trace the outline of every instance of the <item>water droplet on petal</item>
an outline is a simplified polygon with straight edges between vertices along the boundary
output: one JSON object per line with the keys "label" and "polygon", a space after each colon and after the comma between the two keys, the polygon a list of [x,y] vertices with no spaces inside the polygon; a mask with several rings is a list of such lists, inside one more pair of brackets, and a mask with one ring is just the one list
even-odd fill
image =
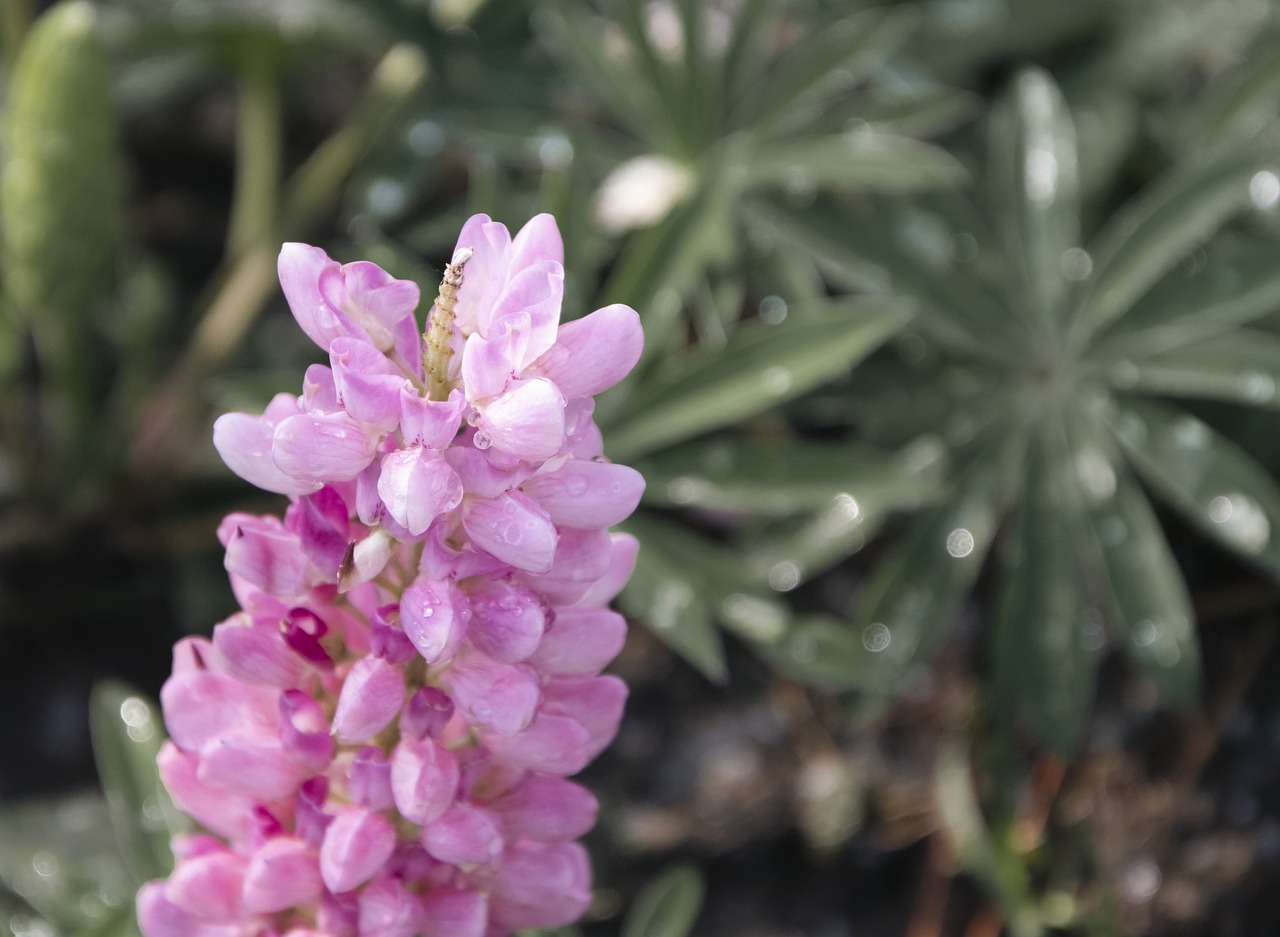
{"label": "water droplet on petal", "polygon": [[476,448],[483,450],[490,448],[492,441],[490,436],[486,432],[479,431],[474,434],[473,443]]}

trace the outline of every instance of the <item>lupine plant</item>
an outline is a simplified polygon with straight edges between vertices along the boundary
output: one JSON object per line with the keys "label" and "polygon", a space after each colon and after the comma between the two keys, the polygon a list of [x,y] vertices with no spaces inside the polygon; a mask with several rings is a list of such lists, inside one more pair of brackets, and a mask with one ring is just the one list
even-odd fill
{"label": "lupine plant", "polygon": [[212,639],[184,639],[160,698],[171,739],[159,753],[161,776],[175,803],[210,832],[176,839],[177,869],[139,892],[139,922],[146,937],[222,934],[481,935],[569,924],[590,901],[588,859],[574,840],[594,823],[597,803],[585,789],[563,778],[582,769],[615,733],[627,691],[619,679],[598,674],[622,646],[624,620],[605,606],[631,573],[636,542],[605,530],[632,512],[644,486],[638,472],[604,459],[590,399],[625,375],[639,358],[643,339],[635,311],[614,305],[559,327],[563,277],[560,237],[550,216],[536,217],[515,236],[479,215],[465,225],[423,334],[415,318],[419,289],[365,262],[340,265],[317,248],[288,243],[280,255],[280,279],[299,326],[328,354],[330,365],[308,368],[302,396],[279,395],[261,416],[227,414],[214,426],[214,443],[233,470],[254,484],[292,498],[284,519],[231,514],[218,530],[241,611],[214,629]]}

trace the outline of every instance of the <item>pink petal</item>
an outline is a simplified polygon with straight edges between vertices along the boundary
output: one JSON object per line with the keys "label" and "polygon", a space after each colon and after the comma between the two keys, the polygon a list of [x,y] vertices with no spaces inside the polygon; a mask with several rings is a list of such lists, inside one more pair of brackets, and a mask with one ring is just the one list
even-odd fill
{"label": "pink petal", "polygon": [[454,754],[432,739],[406,739],[398,743],[392,756],[391,784],[397,810],[412,822],[422,824],[430,823],[442,816],[456,796],[459,777],[459,767]]}
{"label": "pink petal", "polygon": [[372,878],[390,858],[396,846],[396,833],[390,823],[380,814],[362,807],[345,807],[338,812],[326,830],[320,851],[320,870],[325,885],[332,892],[339,893],[349,891]]}
{"label": "pink petal", "polygon": [[234,921],[243,915],[242,888],[247,863],[243,857],[224,849],[180,862],[170,877],[165,890],[166,897],[174,904],[199,920],[214,923],[225,923]]}
{"label": "pink petal", "polygon": [[488,920],[488,904],[483,896],[474,892],[458,890],[451,888],[438,888],[430,891],[423,899],[423,915],[421,937],[484,937]]}
{"label": "pink petal", "polygon": [[319,282],[321,274],[326,269],[339,267],[322,249],[299,243],[284,243],[278,257],[278,274],[285,295],[293,315],[304,332],[326,352],[332,340],[346,334],[337,318],[320,297]]}
{"label": "pink petal", "polygon": [[508,851],[491,896],[491,919],[507,929],[563,926],[574,922],[584,913],[590,902],[590,866],[585,850],[576,843],[545,844],[528,841],[516,842]]}
{"label": "pink petal", "polygon": [[296,687],[306,671],[305,662],[289,648],[278,628],[264,623],[255,623],[247,613],[239,613],[214,627],[213,636],[214,645],[225,660],[229,671],[242,680],[279,688]]}
{"label": "pink petal", "polygon": [[560,775],[572,775],[583,769],[591,759],[589,752],[591,738],[586,728],[577,720],[567,716],[539,713],[527,729],[513,736],[503,736],[496,733],[485,733],[484,743],[499,761],[513,766]]}
{"label": "pink petal", "polygon": [[339,403],[348,414],[358,421],[375,425],[384,430],[393,429],[400,420],[400,395],[407,383],[406,375],[390,362],[388,358],[371,345],[358,339],[342,338],[331,343],[330,355]]}
{"label": "pink petal", "polygon": [[565,398],[555,384],[544,379],[536,379],[510,382],[506,391],[485,406],[477,423],[477,443],[484,435],[495,450],[524,461],[544,461],[559,452],[566,440],[564,418]]}
{"label": "pink petal", "polygon": [[352,761],[349,776],[349,785],[351,797],[356,804],[375,810],[387,810],[395,805],[391,785],[391,765],[382,750],[374,746],[368,746],[357,752]]}
{"label": "pink petal", "polygon": [[207,784],[261,801],[281,800],[292,795],[308,772],[284,750],[278,739],[268,736],[242,735],[211,740],[200,751],[198,778]]}
{"label": "pink petal", "polygon": [[430,449],[444,449],[452,443],[461,426],[463,414],[467,407],[466,399],[461,390],[456,388],[451,391],[446,401],[436,401],[421,396],[411,387],[403,387],[400,396],[400,430],[406,446],[423,446]]}
{"label": "pink petal", "polygon": [[297,532],[302,552],[324,573],[327,580],[332,582],[336,577],[350,539],[350,519],[347,503],[333,486],[326,486],[312,494],[298,499],[290,508],[286,515],[286,526]]}
{"label": "pink petal", "polygon": [[354,480],[375,457],[378,441],[358,422],[344,412],[326,414],[301,414],[287,419],[278,424],[274,432],[272,454],[276,465],[286,474],[296,478],[322,482]]}
{"label": "pink petal", "polygon": [[516,371],[520,372],[550,348],[556,341],[564,287],[564,273],[562,265],[556,261],[543,260],[536,262],[512,274],[491,309],[489,323],[483,334],[490,336],[506,321],[518,316],[525,335],[519,344],[520,355],[512,361]]}
{"label": "pink petal", "polygon": [[551,569],[543,574],[532,578],[535,587],[547,600],[559,604],[568,604],[578,602],[599,578],[608,570],[611,541],[608,533],[603,530],[583,530],[563,528],[560,533]]}
{"label": "pink petal", "polygon": [[608,566],[606,571],[575,604],[584,607],[605,607],[620,593],[632,574],[640,544],[631,534],[613,533],[610,537],[610,546]]}
{"label": "pink petal", "polygon": [[420,898],[394,879],[382,879],[371,884],[361,892],[359,899],[358,927],[360,937],[413,937],[417,934],[424,915]]}
{"label": "pink petal", "polygon": [[284,692],[280,699],[279,733],[284,750],[310,772],[318,774],[326,770],[333,759],[335,748],[325,713],[316,700],[302,690],[292,689]]}
{"label": "pink petal", "polygon": [[621,651],[626,635],[626,623],[622,616],[606,609],[565,607],[557,609],[554,618],[529,662],[543,674],[592,676],[599,673]]}
{"label": "pink petal", "polygon": [[179,810],[189,815],[208,830],[232,840],[237,840],[246,836],[252,817],[252,801],[246,797],[209,786],[198,777],[199,756],[180,751],[172,742],[165,742],[157,759],[161,781]]}
{"label": "pink petal", "polygon": [[301,495],[315,490],[321,486],[318,482],[293,478],[279,469],[271,458],[274,423],[262,417],[255,417],[242,413],[227,413],[215,420],[213,431],[213,443],[223,460],[234,473],[259,488],[284,495]]}
{"label": "pink petal", "polygon": [[400,604],[400,621],[405,634],[429,664],[452,657],[466,631],[471,614],[468,604],[460,592],[448,582],[428,579],[420,579],[403,591]]}
{"label": "pink petal", "polygon": [[272,732],[275,726],[279,694],[276,690],[242,683],[231,676],[206,670],[195,670],[172,674],[161,688],[160,698],[167,728],[174,742],[185,750],[192,751],[224,736],[243,731]]}
{"label": "pink petal", "polygon": [[554,381],[567,399],[592,396],[610,388],[628,374],[639,360],[643,347],[643,334],[638,316],[634,310],[624,305],[611,305],[598,310],[582,318],[560,326],[556,343],[532,365],[530,372]]}
{"label": "pink petal", "polygon": [[311,845],[302,840],[291,837],[277,837],[266,842],[250,860],[244,880],[244,903],[247,910],[256,914],[270,914],[309,903],[319,896],[323,888],[317,853]]}
{"label": "pink petal", "polygon": [[402,736],[414,739],[421,739],[428,736],[437,737],[449,722],[455,709],[451,699],[444,692],[434,687],[424,687],[416,692],[402,712],[399,726]]}
{"label": "pink petal", "polygon": [[403,705],[406,693],[403,674],[395,667],[382,658],[361,658],[352,667],[343,684],[333,719],[333,731],[341,742],[349,744],[369,741],[391,722]]}
{"label": "pink petal", "polygon": [[490,809],[500,818],[509,837],[549,841],[564,841],[577,839],[594,826],[598,812],[598,801],[588,790],[570,781],[550,775],[533,774],[515,788],[489,804]]}
{"label": "pink petal", "polygon": [[419,447],[394,451],[384,456],[377,488],[390,516],[415,536],[422,534],[438,516],[462,503],[463,491],[462,482],[451,466],[435,451]]}
{"label": "pink petal", "polygon": [[544,573],[551,569],[558,537],[556,529],[545,512],[532,499],[514,491],[491,499],[475,498],[464,503],[463,526],[475,545],[511,566],[533,573]]}
{"label": "pink petal", "polygon": [[532,719],[539,700],[539,685],[530,670],[519,665],[499,664],[473,652],[455,659],[447,674],[451,698],[458,710],[470,723],[490,728],[502,735],[512,735],[526,728]]}
{"label": "pink petal", "polygon": [[225,925],[208,924],[201,921],[169,900],[165,895],[167,882],[154,881],[146,884],[139,891],[136,903],[139,929],[145,937],[241,937],[240,929]]}
{"label": "pink petal", "polygon": [[456,800],[438,820],[423,827],[421,841],[429,854],[440,861],[455,865],[494,865],[502,853],[503,847],[502,830],[496,817],[483,807]]}
{"label": "pink petal", "polygon": [[500,663],[516,663],[529,657],[537,648],[544,632],[546,615],[538,597],[533,593],[504,581],[482,580],[468,592],[473,616],[468,632],[470,642],[489,657]]}
{"label": "pink petal", "polygon": [[622,521],[634,511],[645,488],[645,482],[639,472],[627,466],[604,462],[569,460],[554,472],[534,474],[520,488],[538,502],[557,525],[583,529],[609,527]]}
{"label": "pink petal", "polygon": [[588,746],[589,757],[594,758],[606,747],[616,734],[628,693],[626,684],[616,676],[607,676],[577,678],[567,677],[550,680],[545,685],[542,711],[549,715],[560,715],[573,718],[586,728],[591,740]]}
{"label": "pink petal", "polygon": [[242,515],[231,515],[238,520],[229,532],[226,544],[225,568],[232,574],[241,578],[265,592],[288,599],[299,596],[306,592],[315,582],[315,569],[303,552],[298,534],[285,530],[276,518],[248,518]]}

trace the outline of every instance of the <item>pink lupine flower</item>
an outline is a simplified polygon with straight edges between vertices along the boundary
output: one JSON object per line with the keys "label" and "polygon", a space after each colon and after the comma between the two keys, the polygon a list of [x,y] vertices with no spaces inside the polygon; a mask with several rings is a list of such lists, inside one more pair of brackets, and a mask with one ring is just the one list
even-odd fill
{"label": "pink lupine flower", "polygon": [[622,646],[626,622],[607,608],[634,566],[635,539],[606,531],[633,511],[645,486],[638,472],[605,459],[590,397],[622,379],[638,360],[642,343],[638,317],[626,306],[610,306],[562,326],[563,252],[555,222],[543,214],[513,236],[483,215],[467,221],[422,333],[415,317],[419,288],[364,262],[341,265],[313,246],[286,244],[279,257],[280,282],[298,324],[329,358],[307,369],[299,396],[278,395],[262,415],[226,414],[214,426],[214,444],[236,475],[291,500],[282,518],[231,514],[218,529],[240,610],[203,637],[180,641],[161,698],[171,738],[159,754],[161,777],[176,803],[208,832],[175,840],[176,870],[138,893],[138,918],[145,937],[496,937],[520,928],[561,926],[578,918],[590,901],[590,868],[577,839],[594,824],[599,805],[588,790],[568,780],[609,744],[621,716],[626,686],[601,672]]}

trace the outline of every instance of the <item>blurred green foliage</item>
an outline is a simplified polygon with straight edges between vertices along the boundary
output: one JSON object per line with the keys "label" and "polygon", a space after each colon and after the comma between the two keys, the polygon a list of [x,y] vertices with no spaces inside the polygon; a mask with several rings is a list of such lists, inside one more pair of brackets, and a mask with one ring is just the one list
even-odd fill
{"label": "blurred green foliage", "polygon": [[[288,387],[313,351],[284,330],[272,263],[281,239],[315,239],[343,259],[367,258],[420,281],[428,296],[462,219],[482,210],[513,226],[538,210],[556,213],[566,240],[568,318],[613,301],[638,308],[649,340],[638,372],[598,404],[609,455],[638,465],[650,483],[642,509],[626,526],[644,545],[620,607],[715,682],[732,680],[725,639],[748,646],[773,673],[837,694],[862,719],[890,704],[951,640],[980,647],[978,742],[1072,754],[1087,735],[1100,662],[1114,648],[1180,705],[1195,705],[1202,675],[1191,589],[1166,534],[1165,510],[1267,578],[1280,576],[1280,501],[1266,412],[1280,405],[1278,27],[1272,5],[1241,0],[939,0],[917,3],[727,0],[540,2],[63,0],[31,23],[27,4],[5,3],[6,88],[1,137],[0,549],[18,554],[36,540],[134,510],[147,547],[179,551],[247,491],[217,468],[206,430],[221,407],[253,408]],[[25,915],[65,934],[128,933],[126,889],[163,869],[168,815],[148,768],[159,736],[137,739],[138,695],[108,686],[95,701],[95,740],[107,798],[0,816],[0,913]],[[204,95],[229,103],[233,118],[212,144],[232,178],[213,253],[192,268],[170,248],[135,167],[156,118]],[[938,755],[939,810],[961,863],[994,897],[1015,934],[1083,924],[1048,910],[1007,834],[1006,789],[981,799],[966,774],[983,766],[962,748]],[[657,878],[636,902],[623,934],[687,934],[702,901],[702,878],[680,866]],[[81,838],[78,853],[46,847],[62,873],[30,877],[41,815],[74,832],[107,812],[119,842]],[[146,505],[184,505],[158,521]]]}

